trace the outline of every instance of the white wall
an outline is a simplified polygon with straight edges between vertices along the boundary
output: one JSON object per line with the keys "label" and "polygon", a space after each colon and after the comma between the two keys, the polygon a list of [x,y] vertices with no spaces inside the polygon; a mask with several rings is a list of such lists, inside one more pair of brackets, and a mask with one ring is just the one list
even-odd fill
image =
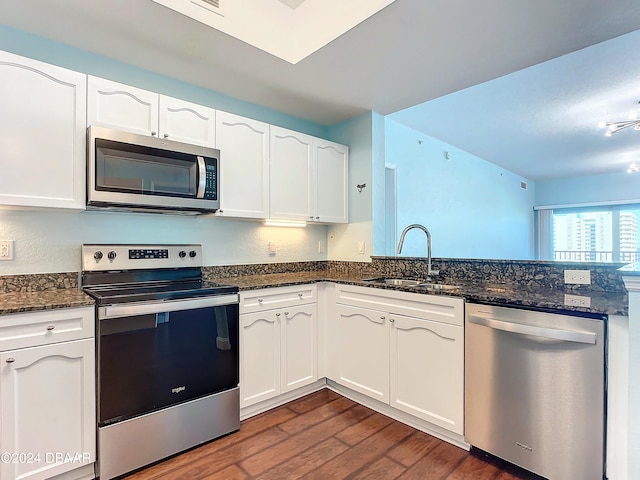
{"label": "white wall", "polygon": [[[223,218],[131,213],[90,212],[20,211],[0,210],[0,240],[15,240],[15,261],[0,261],[0,275],[65,272],[80,271],[80,246],[85,243],[197,243],[203,245],[205,265],[219,265],[320,260],[326,259],[326,254],[318,253],[318,240],[326,241],[326,226],[312,225],[302,228],[265,227],[260,222],[240,221]],[[277,252],[274,256],[268,253],[269,242],[276,242]]]}

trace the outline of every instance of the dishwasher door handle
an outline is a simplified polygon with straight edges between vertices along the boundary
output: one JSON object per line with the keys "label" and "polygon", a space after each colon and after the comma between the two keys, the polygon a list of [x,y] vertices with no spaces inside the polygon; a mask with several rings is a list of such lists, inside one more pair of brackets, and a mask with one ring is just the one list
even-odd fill
{"label": "dishwasher door handle", "polygon": [[590,332],[567,330],[545,327],[541,327],[524,324],[509,322],[471,315],[468,315],[468,322],[474,324],[508,332],[518,334],[535,336],[543,338],[588,344],[596,344],[597,337],[596,333]]}

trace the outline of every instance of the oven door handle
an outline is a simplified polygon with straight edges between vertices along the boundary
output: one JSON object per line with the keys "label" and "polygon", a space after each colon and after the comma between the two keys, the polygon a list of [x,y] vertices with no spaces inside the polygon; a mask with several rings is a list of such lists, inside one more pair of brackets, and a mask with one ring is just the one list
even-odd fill
{"label": "oven door handle", "polygon": [[239,294],[231,294],[229,295],[223,295],[190,299],[185,299],[154,302],[145,302],[105,306],[98,308],[98,320],[131,316],[194,309],[239,304]]}

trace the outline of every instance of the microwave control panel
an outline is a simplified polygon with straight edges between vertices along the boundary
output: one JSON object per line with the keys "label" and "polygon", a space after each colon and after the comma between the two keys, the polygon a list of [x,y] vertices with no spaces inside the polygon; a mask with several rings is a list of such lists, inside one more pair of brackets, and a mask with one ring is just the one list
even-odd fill
{"label": "microwave control panel", "polygon": [[217,161],[213,160],[215,161],[211,163],[207,160],[206,167],[206,179],[204,197],[205,199],[216,200],[217,198]]}

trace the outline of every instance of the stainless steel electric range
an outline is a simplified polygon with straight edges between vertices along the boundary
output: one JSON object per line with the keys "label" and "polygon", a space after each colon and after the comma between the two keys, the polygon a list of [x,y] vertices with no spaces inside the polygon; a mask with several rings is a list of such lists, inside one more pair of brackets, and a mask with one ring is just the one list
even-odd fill
{"label": "stainless steel electric range", "polygon": [[98,469],[100,478],[110,479],[239,429],[239,303],[237,287],[209,284],[202,279],[202,249],[200,245],[113,245],[94,244],[82,246],[82,289],[96,300]]}

